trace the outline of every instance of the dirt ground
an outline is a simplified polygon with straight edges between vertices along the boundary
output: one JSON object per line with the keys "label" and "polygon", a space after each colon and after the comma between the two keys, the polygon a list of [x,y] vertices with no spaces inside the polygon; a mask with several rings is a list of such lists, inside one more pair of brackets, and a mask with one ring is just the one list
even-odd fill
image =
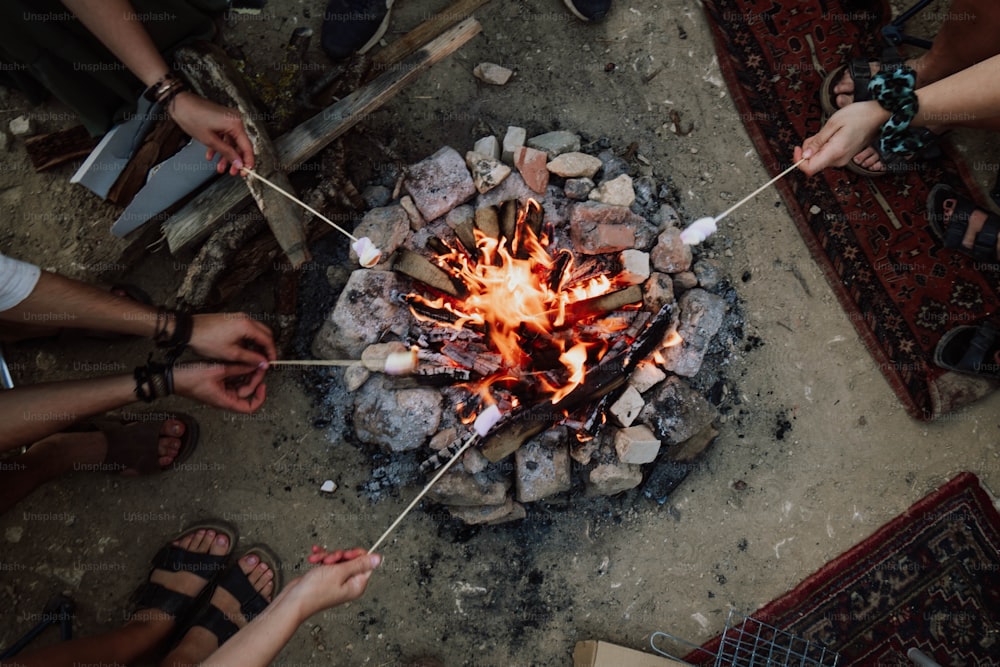
{"label": "dirt ground", "polygon": [[[435,656],[448,666],[567,665],[576,640],[601,639],[644,649],[652,632],[663,630],[699,643],[721,630],[730,606],[747,613],[770,601],[962,470],[973,471],[991,489],[1000,490],[1000,395],[929,425],[907,417],[811,258],[776,192],[769,190],[725,221],[713,247],[732,277],[745,307],[746,335],[762,339],[759,348],[733,350],[726,375],[741,403],[720,422],[721,434],[706,457],[662,506],[636,495],[533,507],[523,522],[479,529],[459,527],[431,510],[412,513],[382,550],[386,560],[362,599],[307,621],[278,659],[276,665],[406,665],[419,656]],[[80,473],[43,488],[1,519],[0,590],[5,601],[0,645],[7,646],[34,623],[50,595],[65,590],[77,600],[76,633],[82,637],[121,624],[128,595],[144,577],[148,560],[164,540],[194,519],[216,515],[239,525],[243,544],[264,540],[283,556],[286,577],[294,577],[312,543],[367,546],[420,488],[415,483],[373,502],[357,489],[372,478],[372,458],[340,436],[348,406],[317,407],[298,373],[283,371],[268,378],[268,403],[255,416],[233,416],[173,398],[162,405],[195,414],[202,424],[202,446],[183,471],[139,480]],[[685,221],[717,212],[768,179],[725,87],[701,4],[674,0],[639,3],[619,0],[607,22],[589,26],[571,19],[559,0],[494,0],[477,14],[484,31],[456,54],[434,67],[363,124],[413,162],[448,144],[465,151],[486,130],[520,124],[532,133],[567,128],[620,149],[636,141],[656,178],[676,189]],[[17,139],[0,169],[0,245],[2,251],[87,280],[122,267],[79,262],[95,248],[117,249],[107,230],[117,211],[68,181],[73,165],[35,175]],[[90,341],[17,346],[9,350],[17,382],[128,371],[144,358],[146,346]],[[255,61],[277,51],[295,26],[318,26],[322,0],[271,0],[263,18],[231,22],[225,34]],[[126,276],[162,300],[174,292],[187,261],[158,248]],[[1000,150],[981,135],[958,132],[953,138],[968,154],[984,187],[992,184]],[[0,92],[0,120],[31,111],[43,132],[74,124],[57,106],[31,108],[15,93]],[[401,0],[393,18],[389,41],[447,5],[443,0]],[[270,321],[272,275],[267,275],[229,306]],[[517,73],[503,89],[481,85],[470,72],[481,61],[501,62]],[[669,130],[671,110],[695,131],[680,137]],[[318,493],[325,478],[340,485],[331,497]]]}

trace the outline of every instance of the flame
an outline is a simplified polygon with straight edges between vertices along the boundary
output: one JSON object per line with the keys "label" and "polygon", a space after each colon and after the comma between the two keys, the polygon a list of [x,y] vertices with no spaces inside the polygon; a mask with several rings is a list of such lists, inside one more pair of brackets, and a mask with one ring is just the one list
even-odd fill
{"label": "flame", "polygon": [[[567,307],[576,302],[604,294],[612,290],[612,282],[606,275],[590,278],[577,284],[566,284],[574,269],[572,254],[562,249],[555,257],[548,251],[549,239],[546,234],[537,235],[525,221],[529,215],[540,215],[541,206],[532,200],[521,210],[513,243],[508,244],[506,238],[495,239],[475,230],[476,257],[454,249],[438,258],[438,265],[466,287],[468,293],[463,299],[439,298],[431,300],[419,295],[411,295],[412,299],[434,309],[446,311],[454,315],[456,321],[444,325],[461,328],[471,325],[486,332],[492,345],[502,357],[504,369],[483,382],[484,388],[499,383],[514,383],[537,367],[532,356],[551,356],[562,368],[544,366],[538,373],[541,387],[553,404],[558,403],[584,380],[587,358],[602,355],[608,346],[602,341],[578,341],[559,334],[560,328],[572,325],[567,319]],[[605,328],[609,332],[626,325],[622,321]],[[411,307],[413,314],[422,321],[430,320]],[[565,378],[554,383],[553,377]]]}

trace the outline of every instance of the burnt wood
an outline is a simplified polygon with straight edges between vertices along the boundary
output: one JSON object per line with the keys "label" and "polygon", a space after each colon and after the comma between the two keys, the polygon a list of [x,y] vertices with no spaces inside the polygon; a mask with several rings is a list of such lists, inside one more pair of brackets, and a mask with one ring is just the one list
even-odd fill
{"label": "burnt wood", "polygon": [[[192,86],[200,95],[216,102],[239,110],[256,159],[255,171],[270,180],[285,191],[294,192],[285,172],[285,168],[261,119],[266,118],[255,105],[243,77],[221,47],[207,42],[199,42],[178,50],[174,58],[185,73]],[[292,202],[257,179],[249,178],[243,182],[265,217],[270,228],[293,267],[298,268],[310,259],[304,228],[302,211]],[[223,181],[242,181],[243,179],[224,178]]]}
{"label": "burnt wood", "polygon": [[[415,79],[428,68],[451,54],[480,32],[482,26],[471,18],[460,23],[366,85],[321,111],[275,141],[277,160],[286,172],[293,170],[316,154],[394,96],[406,85]],[[250,197],[242,179],[219,179],[172,216],[162,227],[171,252],[175,254],[201,240],[226,215],[242,206]]]}
{"label": "burnt wood", "polygon": [[588,370],[584,383],[579,386],[556,405],[547,403],[523,407],[506,415],[481,442],[481,453],[492,462],[500,461],[518,449],[529,439],[561,420],[568,414],[619,389],[623,389],[629,377],[639,362],[648,357],[662,345],[670,330],[673,310],[672,304],[666,304],[637,339],[626,349],[612,348],[596,367]]}

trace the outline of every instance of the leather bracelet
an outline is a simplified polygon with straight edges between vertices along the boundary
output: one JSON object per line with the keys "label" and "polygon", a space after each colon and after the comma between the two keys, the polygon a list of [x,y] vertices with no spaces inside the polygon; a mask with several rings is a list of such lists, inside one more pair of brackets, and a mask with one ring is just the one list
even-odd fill
{"label": "leather bracelet", "polygon": [[150,403],[156,399],[172,395],[174,390],[173,377],[173,366],[172,362],[164,364],[153,361],[151,354],[146,365],[135,368],[133,375],[136,382],[134,393],[142,401]]}
{"label": "leather bracelet", "polygon": [[143,97],[151,102],[157,102],[172,86],[177,84],[184,85],[184,83],[177,73],[171,70],[144,91]]}
{"label": "leather bracelet", "polygon": [[882,126],[880,134],[879,148],[882,153],[906,154],[915,152],[926,146],[928,142],[924,134],[910,130],[910,125],[919,110],[919,101],[915,91],[916,73],[911,67],[902,66],[885,70],[881,70],[872,77],[868,87],[871,97],[890,113],[890,117]]}
{"label": "leather bracelet", "polygon": [[181,81],[178,81],[168,86],[166,86],[161,90],[161,94],[157,98],[156,102],[160,105],[165,107],[180,93],[186,91],[187,87],[185,83]]}
{"label": "leather bracelet", "polygon": [[[153,339],[158,348],[174,350],[174,354],[178,356],[189,343],[193,332],[193,318],[190,312],[184,311],[169,310],[161,307],[157,313],[157,324]],[[174,321],[173,333],[168,337],[167,334],[169,321],[172,317]]]}

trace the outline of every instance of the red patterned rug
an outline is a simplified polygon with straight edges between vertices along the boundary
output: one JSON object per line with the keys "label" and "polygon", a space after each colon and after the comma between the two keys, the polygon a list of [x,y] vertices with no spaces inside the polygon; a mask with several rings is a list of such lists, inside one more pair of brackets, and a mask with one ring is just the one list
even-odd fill
{"label": "red patterned rug", "polygon": [[[927,194],[936,182],[948,183],[966,195],[975,189],[962,162],[951,157],[938,162],[917,164],[907,173],[869,179],[841,169],[830,169],[810,178],[796,171],[776,185],[802,235],[877,364],[911,416],[927,421],[980,398],[996,387],[986,380],[945,371],[933,363],[933,349],[946,330],[980,319],[996,310],[1000,300],[1000,271],[984,269],[968,257],[942,247],[929,230],[925,213]],[[772,176],[789,166],[793,148],[822,127],[818,92],[825,74],[855,56],[879,56],[883,48],[879,31],[889,16],[886,3],[845,0],[704,0],[723,73],[751,138]]]}
{"label": "red patterned rug", "polygon": [[[915,647],[945,667],[1000,665],[1000,514],[974,474],[964,472],[879,529],[872,536],[829,563],[779,599],[750,614],[752,618],[840,653],[840,665],[911,665],[905,653]],[[702,646],[710,655],[717,655],[721,636]],[[684,659],[693,664],[705,664],[705,653],[691,654]]]}

